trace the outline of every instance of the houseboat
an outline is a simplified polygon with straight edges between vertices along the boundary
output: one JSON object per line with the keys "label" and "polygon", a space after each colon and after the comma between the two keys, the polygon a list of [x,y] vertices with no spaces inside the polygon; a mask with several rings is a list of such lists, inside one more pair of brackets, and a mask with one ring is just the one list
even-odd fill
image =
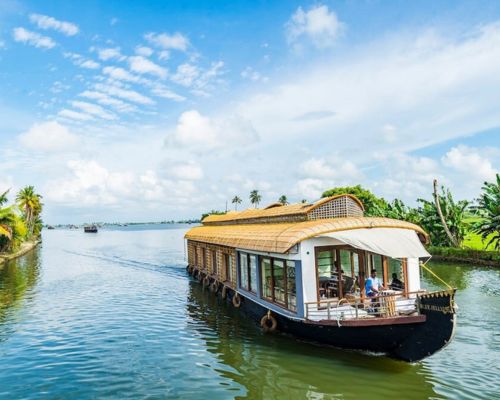
{"label": "houseboat", "polygon": [[97,233],[98,231],[98,227],[94,224],[90,225],[85,225],[84,228],[84,232],[87,233]]}
{"label": "houseboat", "polygon": [[[429,241],[427,233],[417,225],[394,219],[364,216],[364,207],[359,199],[351,195],[340,195],[323,199],[313,204],[272,204],[262,209],[251,209],[219,215],[210,215],[203,219],[202,224],[189,230],[186,234],[188,262],[187,271],[204,286],[258,322],[264,331],[288,333],[307,340],[337,347],[385,354],[390,357],[410,362],[420,361],[445,347],[453,339],[456,323],[455,288],[430,293],[421,287],[420,266],[431,257],[423,245]],[[380,284],[378,292],[372,291],[373,283],[377,278]],[[366,294],[366,285],[371,290]]]}

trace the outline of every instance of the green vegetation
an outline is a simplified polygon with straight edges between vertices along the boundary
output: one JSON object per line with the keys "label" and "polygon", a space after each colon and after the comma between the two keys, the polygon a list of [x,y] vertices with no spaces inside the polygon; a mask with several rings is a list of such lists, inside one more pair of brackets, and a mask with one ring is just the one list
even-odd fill
{"label": "green vegetation", "polygon": [[283,205],[287,205],[288,203],[289,205],[288,200],[286,195],[281,195],[279,199],[278,198],[278,202],[282,204]]}
{"label": "green vegetation", "polygon": [[464,200],[455,200],[450,190],[443,187],[438,190],[436,184],[435,191],[429,199],[417,199],[417,207],[408,207],[402,200],[396,199],[391,202],[376,196],[368,190],[360,186],[334,188],[324,192],[323,197],[346,193],[352,194],[358,197],[365,205],[365,215],[385,217],[408,221],[419,225],[429,233],[432,246],[429,249],[431,254],[452,260],[463,260],[476,261],[480,259],[490,262],[498,263],[500,244],[500,177],[497,173],[495,183],[485,182],[476,206],[471,206],[471,202]]}
{"label": "green vegetation", "polygon": [[235,206],[235,211],[237,211],[237,206],[242,203],[242,199],[238,196],[236,196],[238,195],[234,196],[232,200],[232,204],[236,205]]}
{"label": "green vegetation", "polygon": [[0,252],[15,252],[24,241],[35,240],[39,238],[43,224],[41,218],[41,214],[43,206],[40,195],[36,193],[33,186],[28,186],[19,191],[16,197],[16,203],[6,207],[5,206],[8,201],[8,190],[0,195]]}
{"label": "green vegetation", "polygon": [[479,217],[479,221],[474,224],[474,232],[480,234],[483,241],[486,241],[486,247],[492,246],[496,250],[500,250],[500,175],[496,173],[496,182],[493,183],[485,182],[482,188],[483,191],[478,200],[478,206],[475,208]]}
{"label": "green vegetation", "polygon": [[262,197],[259,193],[258,190],[252,190],[249,197],[251,204],[253,204],[256,209],[262,199]]}

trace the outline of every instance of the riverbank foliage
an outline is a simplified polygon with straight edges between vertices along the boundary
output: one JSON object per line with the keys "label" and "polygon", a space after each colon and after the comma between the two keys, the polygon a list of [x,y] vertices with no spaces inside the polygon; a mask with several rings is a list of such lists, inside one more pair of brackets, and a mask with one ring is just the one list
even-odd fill
{"label": "riverbank foliage", "polygon": [[[449,189],[441,187],[440,193],[436,193],[440,208],[447,227],[459,248],[471,248],[475,250],[500,250],[500,177],[497,173],[495,182],[485,182],[478,199],[474,202],[466,200],[456,200]],[[390,202],[376,196],[368,190],[358,186],[333,188],[324,192],[322,198],[338,194],[347,193],[355,195],[365,204],[365,215],[370,216],[376,216],[392,218],[408,221],[419,225],[429,233],[432,245],[434,249],[438,247],[447,248],[457,247],[447,233],[439,215],[435,199],[432,193],[428,199],[417,199],[417,207],[406,206],[400,198]]]}
{"label": "riverbank foliage", "polygon": [[16,196],[14,203],[7,206],[9,190],[0,194],[0,252],[13,252],[17,250],[23,242],[30,240],[34,240],[39,238],[43,224],[41,217],[43,206],[41,201],[42,196],[36,193],[33,186],[27,186],[19,191]]}

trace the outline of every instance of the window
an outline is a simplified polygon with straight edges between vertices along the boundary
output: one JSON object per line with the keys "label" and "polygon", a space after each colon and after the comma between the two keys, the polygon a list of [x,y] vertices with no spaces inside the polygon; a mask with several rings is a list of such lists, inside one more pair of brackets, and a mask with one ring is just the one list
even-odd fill
{"label": "window", "polygon": [[213,250],[212,253],[212,271],[214,275],[218,275],[217,260],[217,254],[216,250]]}
{"label": "window", "polygon": [[330,278],[335,271],[336,274],[335,259],[335,251],[329,250],[323,251],[318,251],[317,255],[318,277]]}
{"label": "window", "polygon": [[249,284],[249,290],[252,292],[256,293],[257,291],[257,256],[253,255],[250,255],[249,258],[250,262],[249,263],[249,275],[250,279]]}
{"label": "window", "polygon": [[355,250],[344,247],[333,246],[327,247],[320,247],[316,249],[316,259],[318,283],[318,299],[323,299],[343,297],[347,294],[354,293],[360,286],[360,276],[363,270],[362,264],[362,259],[359,253]]}
{"label": "window", "polygon": [[285,304],[285,274],[284,261],[275,259],[273,263],[274,293],[274,301],[281,304]]}
{"label": "window", "polygon": [[233,282],[232,263],[232,256],[229,254],[224,254],[225,273],[225,277],[226,281]]}
{"label": "window", "polygon": [[198,246],[195,245],[194,248],[194,265],[197,266],[199,265],[198,250]]}
{"label": "window", "polygon": [[261,264],[262,278],[262,296],[272,300],[273,295],[272,292],[273,283],[272,280],[272,275],[271,258],[262,258]]}
{"label": "window", "polygon": [[205,269],[207,268],[206,255],[206,250],[203,246],[202,251],[202,268]]}
{"label": "window", "polygon": [[405,286],[404,278],[403,265],[402,261],[400,260],[389,258],[388,263],[388,283],[391,288],[395,290],[404,290]]}
{"label": "window", "polygon": [[293,311],[296,311],[296,284],[295,261],[289,261],[266,257],[262,257],[260,265],[261,273],[262,297],[270,301],[285,307]]}
{"label": "window", "polygon": [[295,262],[293,261],[286,261],[286,274],[287,278],[286,282],[287,292],[287,305],[290,310],[296,311],[296,283]]}
{"label": "window", "polygon": [[240,253],[240,266],[239,264],[240,272],[240,287],[244,289],[249,290],[248,287],[248,255],[245,253]]}

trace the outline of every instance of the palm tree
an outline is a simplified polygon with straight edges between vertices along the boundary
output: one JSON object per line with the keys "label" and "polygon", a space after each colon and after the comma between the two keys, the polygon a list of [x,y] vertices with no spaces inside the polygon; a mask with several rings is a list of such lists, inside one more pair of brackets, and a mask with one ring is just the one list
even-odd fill
{"label": "palm tree", "polygon": [[35,223],[42,210],[42,205],[41,200],[42,196],[36,193],[33,186],[27,186],[18,192],[16,197],[16,201],[19,207],[22,211],[28,230],[30,237],[33,233],[35,228]]}
{"label": "palm tree", "polygon": [[237,210],[237,206],[242,203],[242,199],[238,196],[236,196],[238,195],[234,196],[232,200],[232,204],[236,205],[235,206],[235,211]]}
{"label": "palm tree", "polygon": [[7,195],[10,190],[9,188],[8,190],[7,190],[1,194],[0,195],[0,207],[2,207],[5,203],[6,205],[8,198],[7,200]]}
{"label": "palm tree", "polygon": [[251,204],[253,204],[256,209],[257,207],[260,202],[262,198],[263,197],[259,194],[258,190],[252,190],[249,197],[250,198]]}
{"label": "palm tree", "polygon": [[476,209],[478,213],[481,217],[481,221],[477,222],[474,227],[474,231],[482,236],[483,241],[489,238],[489,239],[485,247],[492,245],[495,250],[500,250],[500,175],[496,173],[496,183],[485,182],[482,188],[483,192],[478,200],[478,205]]}
{"label": "palm tree", "polygon": [[278,198],[278,202],[282,204],[283,205],[287,205],[288,203],[287,196],[285,195],[281,195],[279,199]]}

